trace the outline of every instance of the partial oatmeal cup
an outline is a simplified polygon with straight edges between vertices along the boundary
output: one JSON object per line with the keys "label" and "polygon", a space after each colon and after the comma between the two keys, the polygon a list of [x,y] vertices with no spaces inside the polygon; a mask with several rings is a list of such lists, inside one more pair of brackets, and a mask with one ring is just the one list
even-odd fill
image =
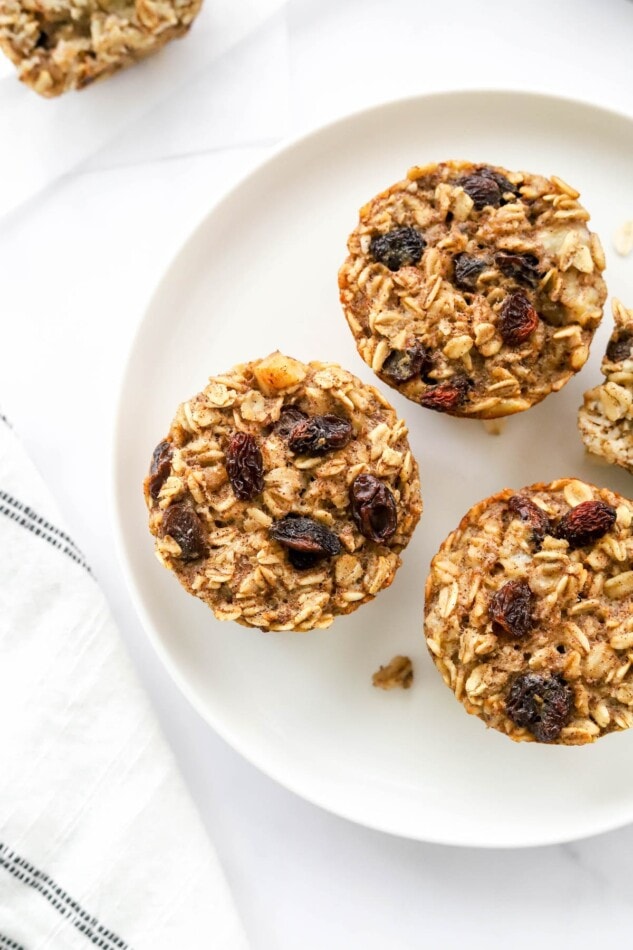
{"label": "partial oatmeal cup", "polygon": [[144,490],[157,556],[187,590],[210,606],[217,618],[267,630],[305,630],[328,627],[336,616],[350,613],[391,584],[422,510],[418,469],[409,447],[407,427],[380,393],[335,364],[313,362],[306,364],[276,352],[265,359],[236,366],[226,374],[212,378],[203,391],[180,406],[165,439],[155,448]]}
{"label": "partial oatmeal cup", "polygon": [[579,193],[561,180],[461,160],[410,168],[407,177],[372,199],[361,209],[359,223],[348,240],[349,255],[338,274],[341,302],[360,355],[383,381],[423,407],[467,418],[490,419],[524,411],[564,385],[586,362],[592,337],[601,319],[607,289],[601,276],[605,263],[600,240],[586,227],[590,215],[578,201]]}
{"label": "partial oatmeal cup", "polygon": [[633,725],[633,502],[607,490],[568,477],[549,484],[536,484],[517,492],[507,489],[473,506],[433,558],[426,586],[425,629],[427,645],[440,674],[467,711],[514,740],[573,745],[588,743],[608,733],[625,729]]}
{"label": "partial oatmeal cup", "polygon": [[618,465],[633,474],[633,309],[626,309],[619,300],[613,300],[613,312],[615,326],[602,361],[602,372],[605,377],[605,382],[585,392],[578,416],[579,431],[588,452],[609,462]]}
{"label": "partial oatmeal cup", "polygon": [[17,67],[20,80],[44,97],[55,97],[71,90],[81,90],[97,80],[104,79],[158,51],[168,42],[186,34],[200,10],[202,0],[0,0],[0,48]]}

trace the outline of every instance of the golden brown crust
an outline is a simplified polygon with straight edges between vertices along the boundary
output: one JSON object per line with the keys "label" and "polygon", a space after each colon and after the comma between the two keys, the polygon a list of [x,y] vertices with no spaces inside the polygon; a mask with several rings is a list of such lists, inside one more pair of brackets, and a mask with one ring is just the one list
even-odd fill
{"label": "golden brown crust", "polygon": [[[428,406],[433,388],[461,377],[470,382],[467,397],[456,405],[429,405],[452,414],[473,418],[494,418],[525,410],[565,384],[585,364],[593,334],[600,321],[607,290],[601,276],[605,261],[599,239],[587,229],[588,214],[578,201],[578,193],[559,179],[464,162],[448,162],[410,169],[407,178],[378,195],[361,209],[359,223],[348,240],[349,255],[339,274],[340,298],[360,355],[382,380],[412,400]],[[420,260],[392,270],[374,257],[372,239],[401,228],[414,228],[426,243]],[[537,311],[539,319],[524,340],[510,343],[501,331],[502,311],[510,294],[521,293]],[[505,179],[516,194],[500,189],[499,205],[478,208],[462,183],[482,170]],[[430,358],[424,372],[399,382],[387,371],[392,351],[402,351],[421,344]],[[468,289],[455,273],[458,254],[483,263]],[[507,255],[524,255],[525,270],[519,277]]]}
{"label": "golden brown crust", "polygon": [[[569,478],[546,484],[539,483],[517,492],[507,489],[473,506],[446,540],[432,562],[426,586],[425,626],[427,646],[443,678],[469,712],[516,741],[534,741],[535,735],[508,716],[507,703],[512,684],[526,672],[547,678],[560,677],[573,693],[573,707],[555,741],[561,744],[584,744],[612,731],[628,728],[633,722],[633,528],[633,503],[612,492]],[[555,537],[562,516],[587,501],[604,503],[616,510],[616,520],[603,536],[588,544],[573,549],[567,540]],[[532,628],[513,635],[495,625],[493,597],[509,582],[526,582],[530,589]],[[508,500],[515,495],[525,496],[545,513],[551,525],[538,540],[532,524],[516,514]]]}
{"label": "golden brown crust", "polygon": [[[157,491],[151,492],[149,478],[144,482],[150,529],[156,540],[156,554],[188,591],[208,603],[217,617],[268,630],[303,630],[329,626],[335,616],[350,613],[392,582],[400,562],[399,554],[407,544],[422,512],[417,465],[409,449],[406,426],[379,392],[334,364],[303,363],[277,353],[263,360],[237,366],[226,374],[211,379],[205,390],[180,406],[167,436],[173,453]],[[350,420],[353,438],[344,447],[319,455],[294,453],[277,426],[283,411],[292,406],[312,417],[332,414]],[[272,525],[290,514],[309,517],[335,534],[343,547],[339,555],[323,559],[306,571],[293,567],[287,550],[268,534]],[[394,496],[397,519],[396,532],[383,543],[362,536],[351,514],[350,485],[361,472],[376,476]],[[227,472],[227,446],[236,432],[247,433],[255,438],[263,460],[263,489],[249,500],[237,499]],[[207,555],[186,561],[176,540],[165,529],[164,519],[175,504],[184,504],[194,511],[203,529]]]}
{"label": "golden brown crust", "polygon": [[4,0],[0,0],[0,47],[16,66],[21,80],[45,97],[53,97],[67,91],[81,89],[98,79],[103,78],[157,51],[170,40],[186,33],[200,9],[201,0],[107,0]]}

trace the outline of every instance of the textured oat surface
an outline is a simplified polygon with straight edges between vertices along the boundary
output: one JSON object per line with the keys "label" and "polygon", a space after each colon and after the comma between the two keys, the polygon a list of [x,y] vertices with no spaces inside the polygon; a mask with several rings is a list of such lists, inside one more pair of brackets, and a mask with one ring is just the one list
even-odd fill
{"label": "textured oat surface", "polygon": [[[185,588],[208,604],[219,619],[229,619],[266,630],[304,630],[327,627],[336,615],[350,613],[391,583],[400,562],[399,553],[407,545],[422,510],[417,465],[410,452],[406,427],[379,392],[334,364],[302,363],[275,353],[265,360],[241,365],[222,376],[212,378],[202,392],[180,406],[168,434],[173,451],[168,474],[154,499],[145,481],[150,530],[156,538],[156,553],[165,566],[173,570]],[[346,447],[317,456],[294,454],[278,430],[280,416],[291,404],[311,416],[333,414],[350,420],[354,432]],[[290,513],[309,516],[337,534],[343,551],[307,570],[295,570],[284,547],[269,536],[272,524]],[[349,487],[359,473],[371,473],[389,488],[396,502],[397,529],[387,543],[377,543],[361,535],[351,515]],[[225,451],[236,431],[253,434],[262,452],[264,473],[264,490],[249,502],[237,499],[227,474]],[[178,544],[164,531],[163,520],[172,505],[183,503],[194,510],[202,525],[208,556],[184,561]]]}
{"label": "textured oat surface", "polygon": [[[492,418],[522,411],[563,386],[586,362],[592,336],[601,318],[606,289],[601,276],[605,261],[599,239],[587,229],[588,212],[578,203],[578,192],[558,179],[459,162],[412,168],[406,177],[361,208],[359,224],[348,240],[349,256],[339,272],[340,299],[361,356],[383,380],[414,401],[423,403],[433,386],[461,376],[473,384],[463,404],[445,410],[465,417]],[[372,257],[371,239],[403,227],[416,229],[426,244],[419,262],[392,270]],[[508,294],[518,291],[525,295],[538,313],[538,326],[524,342],[509,346],[500,333],[500,314]],[[516,195],[500,188],[499,206],[478,208],[460,183],[483,168],[506,177]],[[430,362],[422,376],[397,383],[385,370],[392,351],[404,351],[417,344],[426,348]],[[468,291],[455,283],[455,262],[458,254],[479,259],[480,270]],[[531,265],[520,279],[500,270],[498,252],[527,255]]]}
{"label": "textured oat surface", "polygon": [[201,7],[201,0],[82,0],[0,0],[0,47],[18,68],[19,78],[43,96],[52,97],[73,89],[81,89],[97,79],[105,77],[160,49],[167,41],[186,33]]}
{"label": "textured oat surface", "polygon": [[[627,728],[633,723],[633,532],[632,527],[633,503],[606,489],[599,489],[570,478],[546,485],[540,484],[521,490],[556,523],[569,510],[588,500],[602,500],[617,510],[617,518],[611,529],[596,542],[571,550],[567,541],[546,534],[541,543],[535,541],[531,526],[511,511],[507,502],[516,493],[508,489],[474,506],[434,556],[426,588],[426,637],[429,650],[444,679],[468,711],[515,740],[534,740],[531,730],[518,727],[507,714],[506,703],[512,684],[523,672],[562,677],[573,692],[573,710],[556,741],[563,744],[583,744],[611,731]],[[534,627],[526,635],[513,638],[496,632],[490,616],[491,599],[508,581],[526,580],[533,595]]]}
{"label": "textured oat surface", "polygon": [[588,451],[633,473],[633,310],[626,310],[618,300],[613,301],[615,327],[602,362],[602,371],[605,377],[605,383],[585,392],[583,406],[579,409],[578,423],[581,436]]}

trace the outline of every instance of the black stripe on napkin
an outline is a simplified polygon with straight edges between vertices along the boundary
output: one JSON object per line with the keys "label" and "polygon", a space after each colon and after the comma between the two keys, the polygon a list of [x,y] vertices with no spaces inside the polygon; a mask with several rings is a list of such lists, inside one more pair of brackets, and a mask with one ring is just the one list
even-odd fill
{"label": "black stripe on napkin", "polygon": [[0,946],[1,950],[26,950],[22,945],[0,933]]}
{"label": "black stripe on napkin", "polygon": [[48,875],[35,867],[4,844],[0,844],[0,867],[4,867],[15,879],[39,892],[67,921],[86,937],[100,950],[130,950],[127,943],[110,930],[103,927],[95,917],[87,912],[78,902],[74,900]]}
{"label": "black stripe on napkin", "polygon": [[0,499],[13,507],[30,518],[37,524],[41,526],[50,533],[58,536],[72,546],[82,557],[81,552],[71,537],[60,529],[48,522],[41,516],[36,513],[28,506],[14,498],[4,491],[0,490]]}
{"label": "black stripe on napkin", "polygon": [[0,513],[11,519],[16,523],[30,531],[64,553],[90,573],[90,568],[83,554],[70,537],[60,529],[48,522],[26,505],[0,489]]}

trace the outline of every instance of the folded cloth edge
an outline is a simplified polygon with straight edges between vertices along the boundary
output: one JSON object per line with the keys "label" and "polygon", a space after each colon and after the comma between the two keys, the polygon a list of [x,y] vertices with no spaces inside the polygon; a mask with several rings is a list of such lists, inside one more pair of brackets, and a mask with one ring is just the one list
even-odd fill
{"label": "folded cloth edge", "polygon": [[62,525],[57,509],[6,421],[0,422],[0,533],[13,557],[0,559],[0,716],[12,726],[0,734],[0,948],[31,950],[101,946],[106,950],[160,950],[182,945],[190,949],[246,950],[247,943],[216,856],[132,668],[104,600],[79,551]]}

